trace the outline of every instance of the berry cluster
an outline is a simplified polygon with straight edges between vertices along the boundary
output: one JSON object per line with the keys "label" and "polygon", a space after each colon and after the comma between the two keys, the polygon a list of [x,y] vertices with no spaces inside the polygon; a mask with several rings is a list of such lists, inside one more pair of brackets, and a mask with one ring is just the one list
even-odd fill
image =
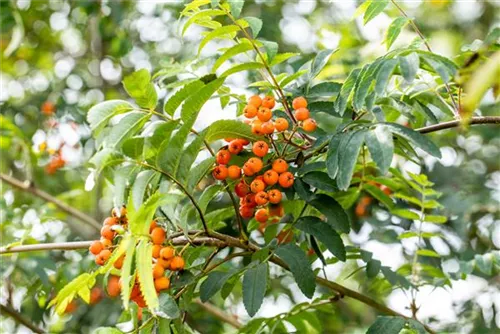
{"label": "berry cluster", "polygon": [[[176,251],[172,246],[165,245],[166,237],[166,231],[153,220],[150,225],[150,237],[153,244],[152,255],[154,285],[157,293],[170,288],[170,278],[173,272],[183,270],[185,265],[185,261],[180,255],[176,255]],[[108,261],[112,254],[117,235],[124,232],[129,224],[126,215],[126,208],[124,207],[120,210],[113,210],[112,215],[104,220],[100,239],[93,242],[89,248],[90,252],[96,256],[95,259],[96,264],[103,265]],[[112,297],[116,297],[120,294],[121,288],[121,281],[119,276],[112,275],[108,278],[107,289],[108,295]],[[140,308],[146,306],[143,296],[141,292],[137,276],[135,283],[131,291],[130,300],[135,301]],[[117,269],[121,269],[126,255],[122,255],[112,265]],[[170,270],[170,275],[166,276],[166,270]]]}
{"label": "berry cluster", "polygon": [[[265,136],[266,140],[257,140],[250,146],[250,141],[243,139],[226,139],[228,145],[220,149],[216,155],[216,161],[217,165],[214,169],[212,174],[215,179],[220,180],[232,179],[240,181],[235,184],[235,193],[240,199],[240,215],[244,218],[254,218],[261,224],[260,229],[262,230],[267,222],[272,217],[283,217],[283,210],[280,203],[282,199],[282,189],[292,187],[294,183],[294,175],[288,171],[288,163],[281,156],[274,144],[283,140],[285,146],[299,127],[308,132],[316,130],[316,123],[310,116],[306,99],[302,97],[294,98],[292,105],[295,110],[294,115],[298,122],[292,130],[292,135],[287,139],[285,135],[272,137],[275,131],[279,134],[288,130],[289,124],[285,118],[279,117],[273,120],[272,110],[276,104],[273,96],[260,97],[256,95],[250,98],[243,112],[247,122],[251,127],[253,133]],[[236,164],[230,164],[233,155],[240,155],[248,145],[247,154],[250,150],[253,156],[246,160],[241,167]],[[273,144],[271,148],[268,142]]]}

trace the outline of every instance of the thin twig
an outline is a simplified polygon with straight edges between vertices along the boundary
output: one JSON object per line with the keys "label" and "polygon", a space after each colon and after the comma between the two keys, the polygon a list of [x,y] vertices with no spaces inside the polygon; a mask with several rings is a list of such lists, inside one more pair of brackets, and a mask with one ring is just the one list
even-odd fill
{"label": "thin twig", "polygon": [[47,332],[38,327],[29,320],[12,308],[10,306],[6,305],[0,304],[0,309],[2,314],[10,316],[10,317],[18,323],[28,328],[32,331],[36,333],[42,334]]}
{"label": "thin twig", "polygon": [[28,182],[24,182],[5,174],[0,174],[0,179],[4,182],[16,188],[21,190],[32,194],[48,202],[52,203],[62,211],[63,211],[69,215],[74,217],[91,226],[100,231],[101,226],[95,219],[86,214],[81,211],[76,209],[68,204],[58,199],[46,192],[34,186]]}
{"label": "thin twig", "polygon": [[199,298],[192,300],[206,311],[214,316],[220,320],[238,329],[242,327],[242,325],[237,319],[234,315],[226,313],[219,308],[212,304],[208,303],[203,303]]}
{"label": "thin twig", "polygon": [[[457,127],[461,125],[461,120],[456,120],[452,121],[444,122],[421,128],[414,130],[424,134],[429,133],[451,128]],[[473,117],[469,120],[468,125],[488,124],[500,124],[500,116],[484,116],[480,117]]]}

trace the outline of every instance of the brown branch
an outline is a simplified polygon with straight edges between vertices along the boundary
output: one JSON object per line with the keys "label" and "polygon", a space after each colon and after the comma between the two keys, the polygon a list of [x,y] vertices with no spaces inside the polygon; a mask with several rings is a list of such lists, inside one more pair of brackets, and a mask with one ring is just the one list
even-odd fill
{"label": "brown branch", "polygon": [[[415,130],[423,134],[442,130],[457,127],[461,125],[461,120],[453,120],[455,121],[450,121],[436,124],[421,128]],[[481,117],[473,117],[469,120],[468,124],[472,125],[485,124],[500,124],[500,116],[485,116]]]}
{"label": "brown branch", "polygon": [[2,315],[6,315],[11,317],[16,322],[28,328],[32,331],[36,333],[42,334],[46,332],[38,327],[29,320],[12,308],[10,306],[6,305],[0,304],[0,308]]}
{"label": "brown branch", "polygon": [[234,315],[228,314],[223,311],[219,308],[209,303],[203,303],[199,298],[192,300],[206,311],[214,316],[220,320],[238,329],[242,327],[242,325],[237,319]]}
{"label": "brown branch", "polygon": [[32,194],[48,202],[52,203],[62,211],[63,211],[69,215],[74,217],[91,226],[100,231],[101,226],[95,219],[86,214],[81,211],[74,208],[68,204],[56,198],[43,190],[39,189],[32,185],[27,182],[23,182],[15,178],[5,174],[0,174],[0,179],[4,182],[16,188],[21,190]]}

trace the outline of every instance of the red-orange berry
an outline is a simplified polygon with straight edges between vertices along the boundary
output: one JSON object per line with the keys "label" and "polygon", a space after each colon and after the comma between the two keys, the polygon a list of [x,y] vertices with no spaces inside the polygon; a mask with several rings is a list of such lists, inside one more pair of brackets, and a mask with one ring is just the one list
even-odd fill
{"label": "red-orange berry", "polygon": [[312,132],[316,130],[317,126],[317,124],[315,120],[311,118],[307,118],[309,119],[304,120],[302,126],[303,130],[307,132]]}
{"label": "red-orange berry", "polygon": [[257,112],[257,116],[260,121],[265,122],[266,122],[270,120],[272,116],[272,111],[268,108],[264,107],[260,107]]}
{"label": "red-orange berry", "polygon": [[163,276],[165,271],[164,267],[161,264],[157,263],[153,266],[153,276],[155,279],[159,278]]}
{"label": "red-orange berry", "polygon": [[112,246],[113,244],[114,243],[110,240],[105,238],[101,238],[100,241],[104,248],[108,248]]}
{"label": "red-orange berry", "polygon": [[288,121],[284,118],[277,118],[274,123],[274,124],[276,131],[281,132],[282,132],[288,129],[289,125]]}
{"label": "red-orange berry", "polygon": [[257,206],[256,198],[256,194],[254,193],[249,193],[244,197],[240,199],[240,204],[246,206],[253,208],[256,206]]}
{"label": "red-orange berry", "polygon": [[125,256],[126,255],[123,255],[119,257],[113,264],[113,265],[116,269],[120,269],[122,268]]}
{"label": "red-orange berry", "polygon": [[279,184],[284,188],[288,188],[292,186],[294,182],[294,178],[293,174],[289,172],[285,172],[285,173],[280,174],[279,179]]}
{"label": "red-orange berry", "polygon": [[248,101],[248,104],[250,104],[258,108],[262,105],[262,99],[257,95],[253,95],[255,96],[250,97]]}
{"label": "red-orange berry", "polygon": [[239,166],[233,165],[229,167],[228,168],[228,177],[232,179],[237,179],[241,177],[241,169]]}
{"label": "red-orange berry", "polygon": [[251,190],[253,193],[257,193],[263,191],[264,191],[266,185],[265,184],[262,180],[259,180],[257,179],[253,181],[252,182],[250,186]]}
{"label": "red-orange berry", "polygon": [[272,164],[272,169],[279,174],[286,172],[288,170],[288,166],[287,162],[283,159],[276,159]]}
{"label": "red-orange berry", "polygon": [[160,252],[160,256],[165,260],[169,260],[173,258],[175,255],[175,250],[173,247],[167,246],[168,247],[163,247]]}
{"label": "red-orange berry", "polygon": [[228,149],[231,154],[239,154],[243,149],[243,145],[241,141],[237,139],[236,139],[229,143]]}
{"label": "red-orange berry", "polygon": [[115,234],[115,233],[111,228],[111,226],[106,225],[102,227],[101,232],[101,236],[106,239],[111,240],[114,238]]}
{"label": "red-orange berry", "polygon": [[306,108],[300,108],[296,110],[295,109],[294,117],[299,121],[303,121],[309,118],[310,117],[310,113],[308,109]]}
{"label": "red-orange berry", "polygon": [[270,96],[267,96],[262,99],[262,106],[271,109],[273,109],[275,105],[275,101],[274,97]]}
{"label": "red-orange berry", "polygon": [[259,157],[263,157],[268,153],[269,147],[267,143],[263,141],[258,141],[256,142],[255,142],[252,148],[253,153],[257,156]]}
{"label": "red-orange berry", "polygon": [[56,108],[55,104],[49,101],[45,101],[42,105],[41,107],[41,111],[45,116],[49,116],[53,115],[56,109]]}
{"label": "red-orange berry", "polygon": [[116,217],[108,217],[103,221],[103,225],[107,226],[111,226],[115,225],[119,223],[119,219]]}
{"label": "red-orange berry", "polygon": [[153,229],[157,227],[157,223],[154,219],[150,224],[149,231],[149,233],[151,233]]}
{"label": "red-orange berry", "polygon": [[254,207],[246,206],[248,205],[242,205],[244,206],[240,206],[239,211],[240,215],[244,218],[247,219],[253,217],[254,213]]}
{"label": "red-orange berry", "polygon": [[245,196],[250,192],[250,188],[249,187],[245,182],[242,181],[235,185],[235,192],[237,196],[241,198]]}
{"label": "red-orange berry", "polygon": [[275,129],[274,123],[271,121],[267,121],[269,122],[264,122],[261,127],[261,130],[263,134],[265,134],[269,135],[273,133]]}
{"label": "red-orange berry", "polygon": [[[282,217],[284,214],[284,208],[282,204],[272,204],[268,206],[269,214],[269,215],[273,217]],[[280,193],[281,195],[281,192]]]}
{"label": "red-orange berry", "polygon": [[154,280],[154,285],[157,292],[158,290],[158,292],[169,288],[170,286],[170,279],[167,277],[160,277]]}
{"label": "red-orange berry", "polygon": [[100,253],[104,248],[104,247],[100,241],[96,240],[97,241],[93,241],[89,248],[89,250],[92,254],[96,255]]}
{"label": "red-orange berry", "polygon": [[267,204],[268,200],[268,195],[265,191],[261,191],[257,193],[256,193],[255,197],[255,201],[258,206]]}
{"label": "red-orange berry", "polygon": [[121,289],[120,277],[114,275],[110,275],[107,282],[107,292],[110,297],[115,297],[119,296]]}
{"label": "red-orange berry", "polygon": [[152,254],[153,258],[159,258],[160,256],[160,252],[162,248],[162,246],[160,245],[153,245],[152,250]]}
{"label": "red-orange berry", "polygon": [[213,177],[218,180],[225,180],[228,176],[228,168],[224,165],[220,165],[215,167],[212,173]]}
{"label": "red-orange berry", "polygon": [[271,186],[277,183],[279,178],[279,176],[277,172],[272,169],[268,170],[264,173],[263,178],[264,182],[269,186]]}
{"label": "red-orange berry", "polygon": [[255,214],[255,218],[258,222],[263,223],[267,221],[269,217],[268,210],[263,208],[258,210],[257,210]]}
{"label": "red-orange berry", "polygon": [[268,199],[270,203],[275,204],[279,204],[282,199],[282,194],[280,190],[276,189],[271,189],[273,190],[268,191]]}
{"label": "red-orange berry", "polygon": [[249,104],[244,108],[243,113],[246,118],[254,118],[257,114],[257,107],[256,107],[253,105]]}
{"label": "red-orange berry", "polygon": [[153,229],[150,235],[153,243],[159,245],[163,243],[165,239],[166,235],[165,231],[160,227],[155,227],[157,228]]}
{"label": "red-orange berry", "polygon": [[170,269],[173,271],[183,270],[185,265],[185,262],[183,258],[179,256],[176,256],[172,258],[170,265]]}
{"label": "red-orange berry", "polygon": [[216,160],[217,164],[227,165],[229,163],[231,156],[230,152],[228,150],[222,149],[218,151],[216,155]]}
{"label": "red-orange berry", "polygon": [[308,104],[307,105],[307,100],[303,97],[296,97],[292,102],[292,106],[294,110],[296,110],[302,108],[306,108]]}
{"label": "red-orange berry", "polygon": [[254,173],[257,173],[261,171],[263,167],[263,163],[261,159],[254,157],[252,158],[251,158],[245,163],[251,168]]}

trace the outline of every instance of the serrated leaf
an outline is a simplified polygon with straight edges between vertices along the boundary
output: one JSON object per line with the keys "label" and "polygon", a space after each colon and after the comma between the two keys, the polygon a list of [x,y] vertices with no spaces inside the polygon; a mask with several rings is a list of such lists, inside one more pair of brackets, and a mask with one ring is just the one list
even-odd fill
{"label": "serrated leaf", "polygon": [[133,159],[135,159],[141,157],[144,151],[144,147],[145,139],[144,137],[134,137],[126,139],[123,143],[122,148],[122,152],[127,156]]}
{"label": "serrated leaf", "polygon": [[400,317],[382,316],[384,317],[379,316],[376,320],[370,327],[366,333],[367,334],[398,334],[405,326],[406,320]]}
{"label": "serrated leaf", "polygon": [[164,111],[171,116],[173,116],[176,110],[189,96],[194,94],[204,86],[204,83],[198,80],[196,80],[187,84],[173,95],[167,100],[164,106]]}
{"label": "serrated leaf", "polygon": [[383,191],[380,188],[373,185],[367,183],[363,183],[363,189],[369,193],[376,199],[383,204],[389,209],[391,209],[394,205],[394,204],[391,198]]}
{"label": "serrated leaf", "polygon": [[333,198],[325,194],[316,194],[307,202],[315,208],[322,214],[326,216],[328,224],[333,227],[337,231],[344,233],[349,233],[350,229],[350,220],[347,214],[337,201]]}
{"label": "serrated leaf", "polygon": [[267,285],[267,262],[263,262],[245,271],[242,288],[243,290],[243,302],[246,310],[249,316],[252,317],[257,313],[261,306],[264,298]]}
{"label": "serrated leaf", "polygon": [[232,15],[234,18],[238,18],[240,15],[244,4],[244,0],[229,0],[227,1],[230,7],[230,11]]}
{"label": "serrated leaf", "polygon": [[419,220],[420,218],[420,216],[416,213],[412,211],[405,209],[395,209],[391,211],[392,214],[406,219],[415,220]]}
{"label": "serrated leaf", "polygon": [[409,19],[405,17],[401,16],[402,17],[398,17],[392,21],[387,30],[385,36],[384,43],[386,44],[386,48],[389,49],[392,45],[399,35],[404,26],[405,26],[409,23]]}
{"label": "serrated leaf", "polygon": [[389,128],[382,126],[378,126],[371,130],[367,131],[366,136],[365,142],[372,158],[378,167],[382,175],[387,174],[393,158],[394,152],[394,146],[392,134]]}
{"label": "serrated leaf", "polygon": [[140,112],[130,112],[121,119],[118,124],[112,127],[110,132],[106,138],[104,146],[108,148],[119,148],[125,140],[131,137],[140,131],[145,123],[151,118],[151,114],[147,114]]}
{"label": "serrated leaf", "polygon": [[254,17],[245,17],[244,19],[246,20],[249,25],[252,31],[252,35],[254,39],[257,37],[262,27],[263,23],[261,19]]}
{"label": "serrated leaf", "polygon": [[299,219],[295,227],[298,229],[313,236],[325,245],[329,251],[341,261],[346,261],[346,251],[342,240],[339,234],[333,229],[331,225],[323,221],[317,217],[309,216],[299,218]]}
{"label": "serrated leaf", "polygon": [[446,218],[448,217],[437,215],[425,215],[424,218],[424,222],[438,223],[439,224],[446,223],[448,219]]}
{"label": "serrated leaf", "polygon": [[181,160],[183,156],[184,146],[191,129],[191,126],[183,125],[179,130],[171,139],[168,138],[163,142],[158,151],[156,159],[156,164],[159,169],[167,173],[173,177],[175,177],[177,173]]}
{"label": "serrated leaf", "polygon": [[398,62],[396,59],[387,59],[389,60],[384,60],[377,74],[375,85],[375,92],[377,95],[381,95],[384,91],[391,76]]}
{"label": "serrated leaf", "polygon": [[182,153],[177,170],[175,177],[178,182],[184,184],[189,174],[190,169],[197,157],[204,142],[206,131],[204,131],[199,133],[195,138],[186,148]]}
{"label": "serrated leaf", "polygon": [[341,133],[343,134],[336,134],[332,137],[328,146],[327,156],[326,160],[326,164],[327,172],[331,179],[335,179],[338,173],[339,159],[340,152],[339,151],[339,147],[342,140],[350,134]]}
{"label": "serrated leaf", "polygon": [[229,38],[233,38],[236,32],[237,32],[241,29],[238,26],[234,25],[230,25],[226,26],[223,26],[215,29],[210,32],[204,37],[200,43],[198,50],[198,56],[199,56],[202,50],[206,45],[207,43],[216,38],[223,38],[221,39]]}
{"label": "serrated leaf", "polygon": [[421,256],[431,257],[435,257],[439,258],[440,256],[439,254],[432,250],[426,249],[419,249],[418,251],[417,249],[417,254]]}
{"label": "serrated leaf", "polygon": [[109,100],[95,105],[90,109],[87,115],[87,121],[94,135],[98,135],[101,131],[106,125],[110,119],[119,114],[127,112],[133,110],[134,106],[126,101],[120,100]]}
{"label": "serrated leaf", "polygon": [[212,71],[212,72],[216,73],[215,72],[224,62],[237,55],[248,51],[253,50],[253,46],[249,43],[240,43],[226,50],[223,54],[218,57],[213,66]]}
{"label": "serrated leaf", "polygon": [[198,184],[204,177],[207,174],[211,171],[215,163],[215,157],[211,157],[204,160],[190,170],[186,183],[186,188],[188,192],[192,192]]}
{"label": "serrated leaf", "polygon": [[208,10],[203,10],[195,13],[187,20],[183,27],[181,36],[184,36],[185,32],[194,22],[195,24],[197,20],[204,19],[211,19],[216,16],[226,15],[224,14],[226,13],[222,10],[214,9],[206,9]]}
{"label": "serrated leaf", "polygon": [[152,170],[146,170],[140,172],[137,176],[130,191],[130,195],[132,199],[133,206],[136,208],[139,208],[143,202],[145,193],[148,185],[152,184],[154,186],[155,182],[152,181],[160,176]]}
{"label": "serrated leaf", "polygon": [[331,82],[327,81],[329,82],[322,82],[311,87],[307,95],[308,98],[331,97],[336,95],[340,92],[342,85],[343,84],[336,82]]}
{"label": "serrated leaf", "polygon": [[399,61],[399,64],[402,75],[407,82],[410,83],[415,79],[418,70],[420,65],[419,57],[417,53],[413,52],[405,56],[402,56],[398,57]]}
{"label": "serrated leaf", "polygon": [[329,49],[325,49],[325,50],[320,51],[312,61],[310,66],[310,70],[309,75],[310,80],[314,79],[321,71],[326,65],[332,54],[338,51],[338,49],[334,50]]}
{"label": "serrated leaf", "polygon": [[289,244],[280,246],[275,250],[275,254],[279,256],[288,266],[294,277],[300,289],[306,297],[311,298],[313,297],[315,289],[315,277],[305,253],[297,246],[293,244]]}
{"label": "serrated leaf", "polygon": [[267,60],[268,63],[272,61],[277,54],[278,52],[278,45],[276,42],[268,41],[260,41],[263,45],[266,52]]}
{"label": "serrated leaf", "polygon": [[75,278],[70,282],[63,287],[58,293],[55,298],[51,300],[47,307],[48,308],[56,304],[56,312],[59,314],[63,314],[67,306],[74,298],[80,289],[89,289],[88,282],[93,279],[93,276],[88,273],[85,273],[80,275]]}
{"label": "serrated leaf", "polygon": [[162,293],[159,297],[159,306],[158,310],[155,314],[160,317],[162,318],[169,319],[175,319],[179,318],[181,313],[179,308],[177,304],[170,294],[166,293]]}
{"label": "serrated leaf", "polygon": [[169,199],[156,192],[145,201],[129,218],[129,228],[133,235],[149,235],[149,227],[157,208]]}
{"label": "serrated leaf", "polygon": [[320,190],[323,190],[329,192],[334,192],[338,190],[334,181],[329,177],[327,173],[319,171],[315,171],[304,174],[302,178],[302,181]]}
{"label": "serrated leaf", "polygon": [[280,86],[283,87],[287,86],[290,83],[302,76],[308,72],[307,70],[300,70],[286,77],[281,81],[279,83]]}
{"label": "serrated leaf", "polygon": [[341,89],[336,101],[335,100],[335,105],[337,113],[341,116],[343,116],[345,112],[349,98],[355,86],[356,82],[361,70],[359,69],[353,69],[348,76],[344,82]]}
{"label": "serrated leaf", "polygon": [[222,272],[218,271],[214,271],[209,273],[206,279],[200,286],[200,298],[202,302],[206,302],[220,290],[224,284],[232,275],[232,273]]}
{"label": "serrated leaf", "polygon": [[234,74],[243,71],[255,70],[264,68],[263,64],[259,62],[250,62],[248,63],[244,63],[236,65],[230,68],[223,72],[220,76],[221,78],[225,78],[232,74]]}
{"label": "serrated leaf", "polygon": [[156,313],[159,306],[159,302],[157,294],[154,285],[153,271],[152,260],[152,244],[146,240],[143,240],[138,243],[136,251],[136,257],[137,273],[141,291],[148,308],[152,313]]}
{"label": "serrated leaf", "polygon": [[269,65],[272,67],[282,63],[283,62],[293,57],[300,55],[299,53],[280,53],[282,54],[278,54],[274,57],[273,61],[271,61]]}
{"label": "serrated leaf", "polygon": [[370,1],[370,3],[366,9],[363,19],[365,25],[370,21],[381,13],[386,7],[389,2],[388,0],[372,0],[374,1]]}
{"label": "serrated leaf", "polygon": [[237,120],[220,120],[213,123],[208,127],[206,136],[205,138],[208,143],[211,143],[217,140],[225,138],[239,138],[246,139],[252,141],[256,141],[261,140],[264,138],[255,134],[251,131],[251,127],[249,125]]}
{"label": "serrated leaf", "polygon": [[369,90],[375,77],[380,64],[382,60],[378,60],[373,63],[368,65],[365,65],[358,76],[353,95],[353,102],[352,104],[355,111],[361,110],[363,106],[368,95]]}
{"label": "serrated leaf", "polygon": [[384,124],[389,127],[392,133],[406,139],[416,146],[437,158],[441,158],[441,153],[438,147],[429,139],[423,135],[411,129],[401,125],[394,123],[379,123]]}
{"label": "serrated leaf", "polygon": [[123,332],[113,327],[99,327],[92,331],[92,334],[123,334]]}
{"label": "serrated leaf", "polygon": [[124,78],[123,83],[124,87],[127,92],[136,102],[139,106],[145,108],[149,109],[153,109],[156,105],[157,101],[157,94],[154,86],[151,82],[151,76],[148,70],[142,69],[132,73]]}
{"label": "serrated leaf", "polygon": [[375,259],[372,259],[367,262],[366,271],[366,273],[368,278],[372,278],[376,277],[379,272],[381,267],[381,263],[380,261]]}
{"label": "serrated leaf", "polygon": [[224,78],[220,78],[212,81],[207,84],[197,92],[189,97],[184,103],[181,110],[181,118],[185,126],[192,127],[200,111],[203,106],[210,98],[220,87],[224,83]]}
{"label": "serrated leaf", "polygon": [[123,303],[125,309],[128,309],[130,299],[132,278],[133,278],[131,271],[132,271],[132,266],[134,262],[135,245],[137,241],[135,236],[130,236],[130,243],[134,247],[128,247],[126,251],[121,272],[121,283],[122,281],[121,290],[121,295]]}
{"label": "serrated leaf", "polygon": [[362,147],[365,140],[366,130],[357,130],[344,145],[339,146],[340,155],[339,156],[339,168],[337,178],[337,185],[340,190],[346,190],[349,188],[355,166],[360,152]]}

